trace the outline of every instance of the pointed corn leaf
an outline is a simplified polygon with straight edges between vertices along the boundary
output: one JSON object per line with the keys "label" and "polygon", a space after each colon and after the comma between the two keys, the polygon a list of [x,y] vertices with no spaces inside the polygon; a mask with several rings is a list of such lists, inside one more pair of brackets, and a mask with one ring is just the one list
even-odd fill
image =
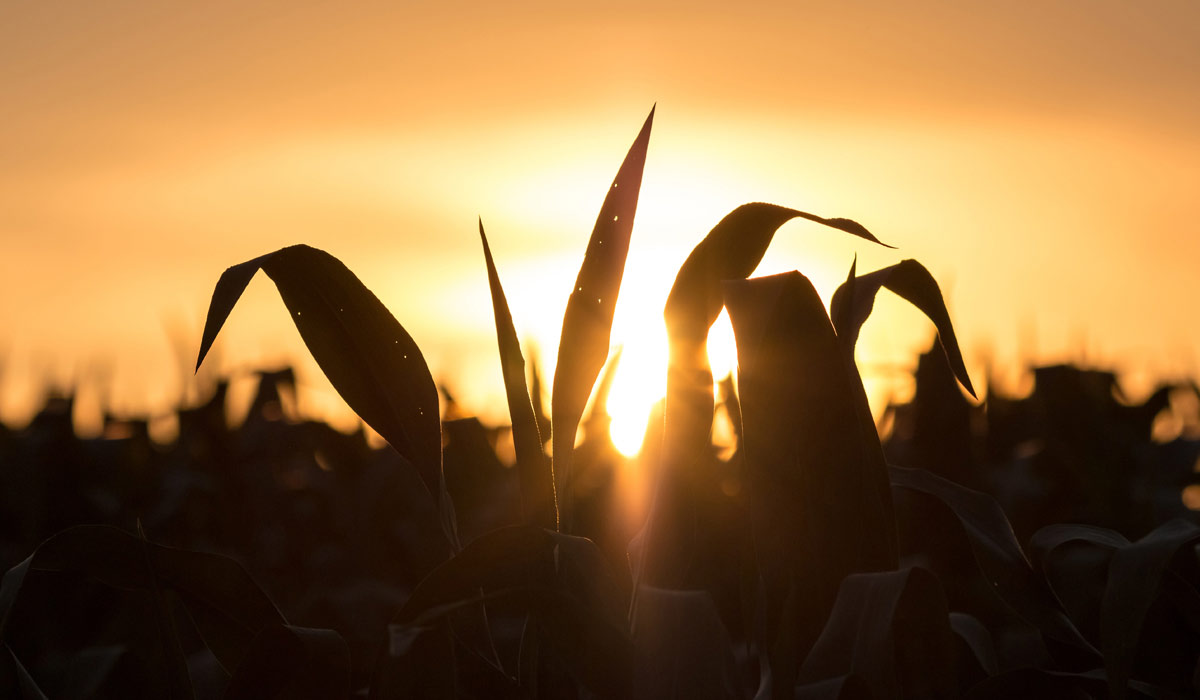
{"label": "pointed corn leaf", "polygon": [[955,375],[972,396],[976,395],[962,357],[951,321],[938,285],[927,269],[915,260],[907,259],[895,265],[857,277],[839,287],[831,300],[831,315],[847,352],[852,356],[861,327],[871,313],[876,296],[880,288],[887,288],[914,305],[934,323],[940,343]]}
{"label": "pointed corn leaf", "polygon": [[542,442],[525,375],[525,363],[501,282],[480,219],[479,230],[488,272],[501,362],[512,429],[522,500],[523,520],[525,524],[543,528],[555,528],[558,518],[553,479],[550,465],[542,448]]}
{"label": "pointed corn leaf", "polygon": [[926,569],[910,568],[905,570],[850,575],[842,582],[829,620],[800,670],[799,682],[809,684],[853,674],[863,680],[877,697],[952,697],[956,695],[953,654],[954,648],[947,601],[938,577]]}
{"label": "pointed corn leaf", "polygon": [[276,697],[317,700],[348,698],[350,694],[350,654],[345,641],[338,633],[327,629],[314,629],[275,624],[265,627],[256,637],[246,657],[233,674],[225,695],[226,700],[253,700]]}
{"label": "pointed corn leaf", "polygon": [[197,361],[199,367],[234,305],[257,270],[261,269],[273,280],[296,326],[317,363],[350,407],[417,468],[426,487],[438,503],[445,501],[441,467],[441,443],[438,393],[427,366],[415,342],[374,294],[340,261],[323,251],[297,244],[226,269],[215,286]]}
{"label": "pointed corn leaf", "polygon": [[999,596],[1019,615],[1049,637],[1092,653],[1098,653],[1064,613],[1051,591],[1031,567],[1002,509],[991,496],[964,487],[926,471],[892,466],[889,471],[892,485],[932,496],[949,508],[961,523],[981,572],[993,586]]}
{"label": "pointed corn leaf", "polygon": [[[780,624],[795,624],[798,658],[802,658],[820,633],[844,576],[854,573],[896,568],[896,536],[885,466],[877,450],[861,432],[854,385],[858,378],[843,361],[831,323],[812,284],[797,271],[786,274],[725,283],[725,301],[733,325],[739,361],[739,388],[743,418],[745,474],[759,573],[766,586],[768,621],[779,621],[790,586],[796,585],[797,616]],[[780,634],[768,629],[769,639]]]}
{"label": "pointed corn leaf", "polygon": [[596,379],[608,356],[612,321],[629,245],[654,113],[652,109],[620,168],[606,196],[591,236],[588,247],[565,311],[551,398],[552,451],[560,514],[566,522],[569,531],[571,460],[578,425]]}
{"label": "pointed corn leaf", "polygon": [[724,302],[721,283],[726,280],[746,279],[756,269],[778,229],[793,218],[801,218],[831,227],[887,247],[864,227],[851,219],[825,218],[794,209],[761,202],[742,205],[725,216],[693,250],[680,268],[666,304],[665,317],[671,342],[684,341],[704,342],[709,328],[719,315]]}

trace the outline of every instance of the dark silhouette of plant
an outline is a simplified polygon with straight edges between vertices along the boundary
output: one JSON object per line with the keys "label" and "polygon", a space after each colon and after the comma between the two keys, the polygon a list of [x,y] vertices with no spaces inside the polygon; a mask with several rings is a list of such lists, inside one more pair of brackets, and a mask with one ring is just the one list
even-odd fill
{"label": "dark silhouette of plant", "polygon": [[[294,379],[289,372],[263,373],[247,422],[234,430],[227,425],[222,386],[206,404],[179,413],[180,438],[167,450],[151,443],[143,422],[122,426],[127,436],[88,443],[71,432],[69,399],[49,406],[20,437],[0,432],[0,452],[17,475],[6,501],[21,545],[5,544],[11,565],[0,589],[0,686],[8,696],[182,697],[859,698],[1186,696],[1199,691],[1194,674],[1200,651],[1200,527],[1189,513],[1155,510],[1153,494],[1189,483],[1178,467],[1149,476],[1152,464],[1180,464],[1200,452],[1185,439],[1156,452],[1147,434],[1169,391],[1130,407],[1113,398],[1114,378],[1067,368],[1042,369],[1030,400],[989,396],[981,415],[945,305],[933,276],[913,259],[860,276],[855,265],[827,308],[801,273],[750,278],[780,226],[798,218],[881,244],[857,222],[761,203],[743,205],[721,220],[684,261],[664,308],[671,348],[666,402],[649,428],[639,466],[652,486],[650,510],[635,533],[613,479],[621,458],[607,441],[603,399],[619,356],[610,358],[609,339],[649,141],[652,110],[609,188],[567,307],[547,424],[537,374],[530,379],[482,221],[478,228],[490,287],[516,463],[510,470],[495,456],[496,431],[460,414],[442,418],[439,393],[415,340],[354,274],[330,254],[300,244],[226,269],[214,291],[197,361],[199,367],[250,279],[261,269],[274,282],[307,347],[343,398],[391,447],[373,452],[363,437],[288,418],[282,406]],[[883,288],[911,302],[934,322],[938,342],[919,364],[915,402],[894,409],[894,436],[885,446],[876,431],[853,353],[857,338]],[[739,361],[737,384],[726,378],[717,403],[705,350],[709,328],[724,307],[733,322]],[[1032,439],[1042,500],[1026,503],[1005,493],[1016,452]],[[718,410],[735,424],[735,453],[720,459],[710,436]],[[1064,512],[1092,524],[1062,525],[1046,519]]]}

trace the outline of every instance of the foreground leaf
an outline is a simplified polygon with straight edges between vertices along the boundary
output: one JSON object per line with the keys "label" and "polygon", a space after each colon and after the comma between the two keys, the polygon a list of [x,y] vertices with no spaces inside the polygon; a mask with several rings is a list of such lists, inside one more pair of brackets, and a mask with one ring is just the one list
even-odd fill
{"label": "foreground leaf", "polygon": [[[415,342],[374,294],[340,261],[323,251],[297,244],[228,268],[218,280],[211,301],[197,361],[198,369],[222,326],[254,274],[261,269],[274,281],[297,329],[319,366],[348,405],[417,469],[427,489],[446,513],[446,498],[441,465],[441,437],[438,393],[428,368]],[[443,527],[451,534],[453,524],[444,522]]]}
{"label": "foreground leaf", "polygon": [[[896,534],[885,468],[875,445],[864,439],[855,402],[857,378],[844,363],[834,332],[820,299],[810,282],[797,272],[725,283],[725,298],[734,330],[739,361],[739,387],[743,425],[745,476],[759,574],[766,588],[766,617],[769,625],[793,626],[796,659],[802,659],[821,631],[843,578],[852,573],[889,570],[896,567]],[[791,619],[780,619],[792,588],[797,608]],[[787,668],[788,659],[772,659],[772,668]],[[767,639],[777,639],[784,633],[768,628]],[[780,687],[791,688],[788,678],[776,678]]]}
{"label": "foreground leaf", "polygon": [[1094,654],[1099,654],[1064,613],[1043,579],[1036,574],[1022,550],[1002,509],[991,496],[964,487],[926,471],[892,466],[889,471],[892,485],[932,496],[949,508],[961,524],[981,572],[998,594],[1016,613],[1039,629],[1044,635]]}
{"label": "foreground leaf", "polygon": [[542,448],[542,442],[525,375],[525,364],[510,312],[481,221],[479,230],[487,267],[502,368],[510,417],[522,498],[523,520],[525,524],[543,528],[555,528],[558,518],[558,510],[550,465]]}
{"label": "foreground leaf", "polygon": [[908,259],[889,267],[856,277],[852,266],[850,279],[836,290],[830,304],[830,314],[835,323],[839,338],[852,358],[861,326],[870,315],[878,292],[881,288],[887,288],[914,305],[934,323],[939,341],[956,376],[972,396],[976,396],[965,366],[940,288],[927,269],[915,260]]}
{"label": "foreground leaf", "polygon": [[[1031,543],[1049,577],[1062,580],[1062,572],[1069,574],[1083,571],[1104,576],[1083,582],[1069,582],[1070,589],[1062,593],[1075,595],[1090,586],[1093,590],[1087,602],[1075,605],[1087,618],[1097,617],[1100,640],[1111,697],[1119,699],[1126,695],[1148,612],[1161,593],[1171,562],[1181,549],[1200,542],[1200,526],[1177,518],[1164,524],[1132,544],[1117,532],[1103,528],[1081,525],[1054,525],[1043,528],[1034,535]],[[1096,572],[1097,566],[1085,567],[1079,559],[1088,551],[1076,552],[1066,559],[1066,551],[1074,544],[1085,544],[1100,558],[1090,557],[1104,570]],[[1156,641],[1163,641],[1166,635],[1154,634]],[[1094,600],[1101,585],[1099,605]]]}
{"label": "foreground leaf", "polygon": [[565,310],[553,386],[551,404],[553,468],[559,502],[560,517],[565,521],[564,531],[570,531],[570,501],[571,461],[578,425],[595,381],[609,354],[611,325],[628,250],[654,113],[652,109],[620,168],[605,198],[590,239],[587,250]]}
{"label": "foreground leaf", "polygon": [[852,675],[862,679],[876,697],[956,697],[952,635],[946,598],[939,581],[933,573],[921,568],[911,568],[899,571],[850,575],[842,582],[829,620],[800,671],[799,681],[805,684]]}

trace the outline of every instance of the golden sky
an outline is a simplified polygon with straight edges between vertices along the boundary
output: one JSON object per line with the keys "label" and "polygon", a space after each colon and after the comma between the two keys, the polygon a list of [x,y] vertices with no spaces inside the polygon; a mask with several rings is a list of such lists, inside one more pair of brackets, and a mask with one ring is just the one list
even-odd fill
{"label": "golden sky", "polygon": [[[828,296],[858,252],[860,272],[914,256],[940,279],[973,371],[988,356],[1009,369],[1030,361],[1081,360],[1143,377],[1195,373],[1200,330],[1194,310],[1200,245],[1200,5],[1192,0],[1062,0],[1020,4],[950,0],[738,3],[696,2],[521,3],[79,2],[5,0],[0,15],[0,419],[22,421],[46,382],[80,381],[81,396],[103,396],[120,410],[164,411],[180,398],[213,284],[225,266],[301,241],[336,254],[380,296],[423,348],[434,373],[484,416],[505,418],[488,293],[474,222],[482,215],[520,332],[552,358],[561,312],[606,187],[651,105],[658,106],[614,340],[626,342],[627,383],[655,370],[662,305],[679,262],[721,216],[742,202],[762,200],[859,221],[899,251],[872,249],[806,222],[785,225],[761,272],[800,268]],[[216,365],[226,371],[301,357],[303,349],[271,284],[256,280],[218,340]],[[879,394],[904,388],[889,378],[932,338],[932,329],[899,302],[880,305],[859,346]],[[322,412],[335,402],[308,364],[309,409]]]}

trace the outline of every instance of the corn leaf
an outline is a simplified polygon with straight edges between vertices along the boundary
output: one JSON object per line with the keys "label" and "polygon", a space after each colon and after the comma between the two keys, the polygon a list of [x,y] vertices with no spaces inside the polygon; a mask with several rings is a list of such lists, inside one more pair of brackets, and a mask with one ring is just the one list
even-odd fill
{"label": "corn leaf", "polygon": [[612,321],[631,236],[654,113],[652,109],[620,168],[604,200],[565,311],[551,398],[552,446],[554,477],[559,497],[560,516],[565,520],[565,531],[570,531],[570,501],[571,459],[578,426],[593,386],[608,356]]}
{"label": "corn leaf", "polygon": [[768,203],[748,203],[733,210],[722,219],[691,252],[679,270],[664,309],[670,348],[666,400],[663,466],[653,489],[651,517],[647,529],[640,572],[644,572],[644,583],[661,586],[691,586],[684,568],[693,558],[690,551],[695,538],[687,523],[694,507],[689,498],[686,473],[708,453],[713,415],[713,379],[706,352],[707,333],[724,305],[722,281],[747,278],[759,264],[779,227],[794,218],[804,218],[877,243],[881,242],[863,226],[849,219],[820,217],[813,214]]}
{"label": "corn leaf", "polygon": [[[218,280],[212,296],[197,362],[198,369],[224,322],[252,277],[260,269],[274,281],[297,329],[319,366],[348,405],[417,469],[427,489],[448,516],[441,464],[441,441],[438,393],[422,354],[411,337],[373,293],[341,262],[324,251],[297,244],[228,268]],[[453,530],[452,523],[442,522],[449,535]]]}
{"label": "corn leaf", "polygon": [[940,343],[957,378],[974,398],[976,395],[962,357],[951,321],[938,285],[927,269],[915,260],[908,259],[889,267],[856,277],[852,265],[850,278],[835,292],[830,305],[830,313],[847,353],[852,357],[860,329],[870,315],[878,290],[887,288],[914,305],[934,323]]}
{"label": "corn leaf", "polygon": [[841,584],[833,610],[818,641],[804,662],[799,674],[799,683],[808,684],[853,674],[863,680],[875,697],[953,697],[957,695],[954,671],[953,642],[947,601],[937,576],[925,569],[910,568],[898,571],[849,575]]}
{"label": "corn leaf", "polygon": [[964,487],[926,471],[892,466],[889,471],[892,485],[931,496],[949,508],[961,523],[981,573],[993,586],[997,594],[1019,615],[1049,637],[1094,654],[1098,653],[1065,614],[1043,579],[1036,574],[1020,546],[1004,512],[991,496]]}
{"label": "corn leaf", "polygon": [[552,471],[542,447],[542,442],[525,375],[525,363],[506,299],[482,224],[480,219],[479,230],[488,272],[503,376],[510,417],[521,491],[523,518],[525,524],[543,528],[555,528],[558,518]]}
{"label": "corn leaf", "polygon": [[[1084,614],[1095,613],[1095,598],[1099,596],[1098,625],[1110,696],[1119,700],[1127,694],[1135,658],[1152,603],[1159,597],[1172,560],[1182,548],[1200,542],[1200,527],[1180,518],[1163,524],[1133,544],[1118,533],[1107,529],[1080,525],[1054,525],[1043,528],[1035,533],[1032,543],[1049,575],[1061,580],[1061,572],[1091,571],[1094,576],[1090,582],[1070,581],[1063,594],[1092,588],[1091,600],[1077,605]],[[1107,564],[1102,570],[1094,566],[1084,570],[1080,558],[1085,552],[1072,552],[1068,560],[1061,551],[1076,543],[1085,544],[1092,548],[1098,564]],[[1165,642],[1167,635],[1156,629],[1152,639]],[[1106,574],[1105,578],[1097,578],[1096,574]],[[1104,549],[1112,553],[1104,557]],[[1096,596],[1101,585],[1103,593]]]}
{"label": "corn leaf", "polygon": [[[794,625],[797,658],[802,658],[818,637],[844,577],[853,573],[887,570],[896,567],[895,528],[883,464],[860,430],[854,383],[860,380],[844,365],[832,325],[812,284],[797,271],[786,274],[725,283],[725,301],[733,325],[739,360],[739,384],[744,436],[745,484],[748,489],[751,524],[760,574],[766,587],[766,614],[769,624]],[[789,589],[795,586],[796,617],[779,621]],[[785,668],[786,659],[772,659],[772,667]],[[778,631],[768,628],[768,640],[781,636]],[[780,679],[780,687],[791,687],[786,678]]]}

